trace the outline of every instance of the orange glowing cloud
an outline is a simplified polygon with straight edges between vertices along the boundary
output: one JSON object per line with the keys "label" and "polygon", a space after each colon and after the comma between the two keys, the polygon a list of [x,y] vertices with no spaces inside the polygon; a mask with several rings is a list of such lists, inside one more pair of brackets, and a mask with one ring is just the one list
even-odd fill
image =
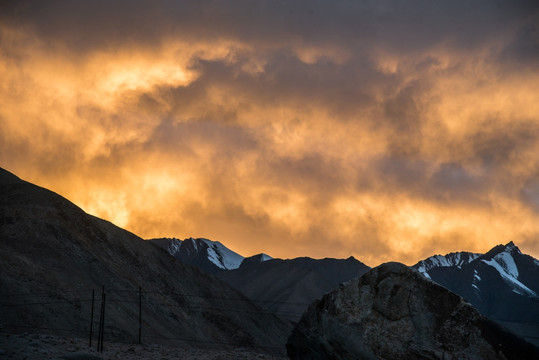
{"label": "orange glowing cloud", "polygon": [[484,1],[476,9],[463,2],[422,7],[341,2],[292,4],[207,2],[150,5],[144,2],[97,2],[94,7],[52,1],[45,9],[39,2],[26,1],[6,6],[0,20],[0,165],[28,180],[57,191],[91,213],[107,219],[145,238],[165,236],[200,236],[218,240],[246,256],[263,251],[277,257],[356,257],[372,266],[391,259],[412,263],[432,254],[463,250],[484,251],[497,244],[515,241],[523,251],[539,258],[539,81],[536,6],[507,4],[498,9]]}

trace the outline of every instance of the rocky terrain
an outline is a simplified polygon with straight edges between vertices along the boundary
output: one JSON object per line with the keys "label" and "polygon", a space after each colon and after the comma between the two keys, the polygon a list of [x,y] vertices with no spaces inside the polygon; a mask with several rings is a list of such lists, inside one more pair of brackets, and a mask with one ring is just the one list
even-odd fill
{"label": "rocky terrain", "polygon": [[310,306],[288,340],[288,353],[291,359],[496,359],[539,359],[539,349],[517,337],[482,315],[462,298],[428,279],[419,272],[400,263],[386,263],[343,285]]}
{"label": "rocky terrain", "polygon": [[[100,316],[101,288],[106,294],[105,341],[133,342],[138,339],[139,315],[139,298],[142,304],[141,318],[143,340],[156,342],[164,338],[182,339],[178,344],[192,347],[218,345],[225,349],[233,349],[239,346],[251,346],[282,348],[282,352],[291,327],[285,322],[261,309],[227,284],[208,274],[175,260],[164,250],[108,222],[89,215],[66,199],[52,192],[21,180],[7,171],[0,169],[0,306],[0,322],[4,333],[30,332],[55,333],[85,336],[89,333],[91,320],[92,288],[96,292],[92,327],[96,335]],[[142,297],[137,294],[142,287]]]}
{"label": "rocky terrain", "polygon": [[105,360],[109,359],[124,360],[154,360],[177,359],[206,360],[230,360],[273,359],[277,360],[287,358],[282,356],[258,352],[248,348],[240,348],[228,350],[205,349],[181,346],[151,344],[141,345],[114,343],[105,343],[103,351],[99,352],[93,347],[89,347],[88,340],[77,338],[23,333],[15,335],[0,334],[0,358],[16,360]]}

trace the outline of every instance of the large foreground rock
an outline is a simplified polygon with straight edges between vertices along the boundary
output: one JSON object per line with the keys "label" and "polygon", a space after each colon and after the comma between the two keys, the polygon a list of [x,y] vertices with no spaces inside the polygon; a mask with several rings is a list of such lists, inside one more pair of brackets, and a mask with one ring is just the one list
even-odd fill
{"label": "large foreground rock", "polygon": [[349,282],[311,305],[289,338],[287,346],[288,354],[292,359],[497,359],[539,359],[539,350],[483,316],[474,308],[457,295],[427,279],[417,271],[399,263],[386,263]]}

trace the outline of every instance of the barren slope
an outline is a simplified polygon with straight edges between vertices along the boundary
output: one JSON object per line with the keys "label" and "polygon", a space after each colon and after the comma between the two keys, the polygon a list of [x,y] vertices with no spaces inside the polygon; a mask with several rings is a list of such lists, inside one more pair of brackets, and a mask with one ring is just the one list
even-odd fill
{"label": "barren slope", "polygon": [[[289,331],[288,325],[272,315],[261,314],[261,310],[239,293],[223,282],[192,267],[181,264],[163,250],[108,222],[89,215],[67,200],[55,193],[23,181],[7,171],[0,169],[0,292],[0,321],[4,331],[24,331],[59,332],[46,329],[70,329],[74,332],[88,333],[89,328],[91,289],[100,289],[103,284],[109,299],[106,309],[106,337],[127,341],[134,341],[138,336],[138,286],[143,288],[143,341],[150,342],[165,338],[190,339],[189,344],[209,346],[226,346],[230,344],[277,347],[283,346]],[[98,315],[94,315],[94,330]]]}

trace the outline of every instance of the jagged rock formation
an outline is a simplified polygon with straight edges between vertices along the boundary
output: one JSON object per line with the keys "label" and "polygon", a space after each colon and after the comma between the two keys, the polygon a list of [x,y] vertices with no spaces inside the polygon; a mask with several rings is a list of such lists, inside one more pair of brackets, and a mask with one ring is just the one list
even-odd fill
{"label": "jagged rock formation", "polygon": [[416,265],[412,266],[423,273],[426,277],[430,278],[429,273],[433,268],[446,267],[454,267],[461,268],[477,258],[482,255],[478,253],[464,252],[456,252],[443,255],[435,255],[428,258],[420,261]]}
{"label": "jagged rock formation", "polygon": [[[100,290],[103,284],[107,293],[105,341],[136,341],[138,334],[138,290],[140,285],[143,290],[142,328],[143,342],[151,342],[166,338],[183,339],[184,343],[201,346],[225,346],[229,344],[249,346],[281,346],[284,353],[284,345],[290,329],[289,325],[274,316],[266,314],[241,294],[222,281],[193,267],[182,264],[162,249],[108,222],[87,214],[75,205],[57,194],[24,181],[0,168],[0,323],[4,332],[51,332],[69,330],[69,334],[87,337],[89,329],[91,289]],[[98,315],[94,319],[94,333],[97,328]],[[99,301],[94,311],[99,314]]]}
{"label": "jagged rock formation", "polygon": [[498,359],[539,359],[539,349],[510,333],[483,316],[474,308],[457,295],[427,279],[416,270],[399,263],[386,263],[371,270],[361,277],[350,281],[311,305],[289,338],[287,346],[289,356],[293,359]]}

